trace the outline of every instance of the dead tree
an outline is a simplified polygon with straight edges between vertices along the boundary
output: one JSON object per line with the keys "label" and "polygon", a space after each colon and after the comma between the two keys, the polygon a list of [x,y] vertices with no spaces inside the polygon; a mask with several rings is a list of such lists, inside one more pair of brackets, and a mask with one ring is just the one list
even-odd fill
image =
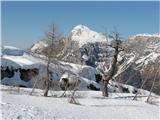
{"label": "dead tree", "polygon": [[155,74],[153,82],[151,87],[150,92],[147,98],[146,102],[149,102],[149,100],[151,96],[151,94],[155,85],[156,79],[157,76],[159,71],[160,71],[159,69],[160,67],[158,65],[158,68]]}
{"label": "dead tree", "polygon": [[45,89],[44,96],[48,96],[49,86],[49,68],[50,60],[48,60],[46,68],[46,72],[45,83]]}
{"label": "dead tree", "polygon": [[64,90],[63,95],[62,93],[61,97],[64,97],[67,90],[73,91],[71,90],[75,91],[78,90],[81,82],[81,80],[79,79],[80,78],[72,75],[67,76],[69,77],[61,78],[59,82],[60,83],[60,87]]}
{"label": "dead tree", "polygon": [[74,89],[73,90],[70,98],[69,103],[75,104],[79,104],[77,105],[81,104],[75,99],[75,94],[76,92],[79,88],[81,82],[78,78],[73,86]]}
{"label": "dead tree", "polygon": [[[146,82],[147,82],[148,78],[148,73],[145,77],[147,78],[145,79],[143,78],[141,86],[139,89],[142,89]],[[133,100],[137,100],[137,97],[139,93],[139,90],[137,88],[137,92],[133,98]],[[149,68],[145,71],[143,71],[149,73],[150,71],[151,73],[150,68]]]}
{"label": "dead tree", "polygon": [[35,79],[35,83],[34,83],[31,93],[30,91],[30,95],[32,95],[35,89],[36,85],[38,81],[39,80],[40,80],[39,76],[35,76],[34,79]]}
{"label": "dead tree", "polygon": [[44,80],[45,84],[45,87],[44,96],[48,96],[48,93],[50,85],[50,80],[51,74],[50,76],[51,72],[50,71],[51,67],[51,63],[53,63],[57,65],[58,65],[57,61],[58,57],[57,58],[59,52],[60,53],[63,49],[63,37],[59,34],[57,33],[55,25],[53,24],[50,31],[48,32],[46,32],[45,37],[43,40],[46,41],[48,46],[46,47],[42,50],[42,55],[43,53],[46,57],[46,75]]}
{"label": "dead tree", "polygon": [[120,33],[116,32],[115,31],[114,36],[110,36],[112,37],[114,41],[114,45],[110,47],[113,47],[115,50],[113,58],[111,63],[111,67],[108,72],[109,73],[105,74],[105,77],[103,81],[103,96],[108,97],[108,88],[109,80],[111,80],[113,76],[114,76],[116,72],[117,62],[118,55],[120,51],[124,51],[123,50],[120,45],[121,43],[120,36],[119,38],[119,34]]}
{"label": "dead tree", "polygon": [[80,104],[76,101],[75,96],[75,94],[78,89],[79,89],[81,82],[80,78],[76,76],[72,75],[68,74],[70,75],[64,77],[63,75],[62,78],[60,80],[60,85],[61,87],[64,91],[62,95],[59,97],[64,97],[67,90],[68,91],[69,90],[71,94],[71,97],[69,97],[69,103],[76,104]]}

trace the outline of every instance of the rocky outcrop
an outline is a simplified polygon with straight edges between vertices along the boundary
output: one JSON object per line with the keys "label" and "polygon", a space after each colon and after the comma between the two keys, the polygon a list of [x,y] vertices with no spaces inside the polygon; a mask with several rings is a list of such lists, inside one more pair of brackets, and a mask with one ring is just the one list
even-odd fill
{"label": "rocky outcrop", "polygon": [[14,76],[14,70],[10,70],[7,66],[6,70],[5,68],[1,66],[1,80],[6,77],[10,78]]}
{"label": "rocky outcrop", "polygon": [[22,69],[18,70],[20,71],[20,76],[21,80],[26,81],[26,82],[30,80],[31,80],[32,77],[38,76],[39,72],[39,70],[35,68],[34,69],[30,69],[24,70],[26,69]]}
{"label": "rocky outcrop", "polygon": [[35,68],[31,69],[20,69],[22,68],[16,69],[7,67],[5,68],[6,67],[1,67],[1,80],[3,80],[5,78],[12,78],[14,75],[14,73],[19,71],[21,80],[27,82],[31,80],[32,78],[33,77],[38,76],[39,72],[39,70]]}

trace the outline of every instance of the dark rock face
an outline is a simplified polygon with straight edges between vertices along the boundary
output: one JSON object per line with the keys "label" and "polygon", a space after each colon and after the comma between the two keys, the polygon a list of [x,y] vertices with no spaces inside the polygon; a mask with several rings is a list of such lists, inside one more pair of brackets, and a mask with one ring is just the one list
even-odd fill
{"label": "dark rock face", "polygon": [[20,76],[21,80],[25,81],[26,82],[30,80],[31,80],[32,77],[38,75],[38,69],[30,69],[24,70],[26,69],[20,69]]}
{"label": "dark rock face", "polygon": [[[65,56],[63,58],[64,61],[69,62],[75,63],[78,64],[84,64],[89,66],[96,67],[96,62],[101,62],[109,55],[111,55],[113,50],[109,50],[108,51],[109,47],[107,47],[107,43],[103,43],[103,44],[99,42],[93,43],[88,43],[79,48],[78,44],[75,43],[77,42],[71,41],[72,42],[68,43],[68,46],[66,45],[67,46],[65,50]],[[84,54],[85,55],[87,56],[87,59],[83,59]]]}
{"label": "dark rock face", "polygon": [[96,81],[98,84],[101,80],[102,82],[102,75],[98,74],[95,75]]}
{"label": "dark rock face", "polygon": [[1,66],[1,80],[5,78],[5,77],[10,78],[14,76],[14,71],[9,69],[8,67],[5,69],[4,70]]}
{"label": "dark rock face", "polygon": [[32,77],[31,74],[30,70],[26,70],[22,69],[21,71],[20,69],[20,76],[21,80],[26,81],[24,82],[28,82],[31,78]]}
{"label": "dark rock face", "polygon": [[27,88],[27,86],[23,85],[19,85],[19,87]]}
{"label": "dark rock face", "polygon": [[95,87],[93,84],[91,84],[86,87],[91,90],[99,91],[100,89]]}
{"label": "dark rock face", "polygon": [[38,75],[39,74],[39,70],[35,68],[33,69],[26,69],[28,70],[22,69],[15,69],[6,67],[6,68],[1,67],[1,80],[5,78],[12,78],[14,76],[14,72],[20,71],[18,72],[20,72],[20,76],[21,80],[25,81],[26,82],[30,80],[31,80],[32,77]]}
{"label": "dark rock face", "polygon": [[124,88],[126,87],[122,88],[123,93],[129,93],[129,92],[128,88]]}
{"label": "dark rock face", "polygon": [[135,88],[132,92],[134,94],[136,94],[138,92]]}

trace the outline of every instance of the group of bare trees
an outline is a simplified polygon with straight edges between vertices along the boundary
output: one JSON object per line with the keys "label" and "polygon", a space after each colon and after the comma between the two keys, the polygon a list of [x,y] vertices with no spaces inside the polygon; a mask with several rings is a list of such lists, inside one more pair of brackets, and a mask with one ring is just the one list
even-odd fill
{"label": "group of bare trees", "polygon": [[[147,89],[149,92],[148,96],[146,100],[146,102],[151,102],[150,99],[152,95],[151,95],[153,92],[159,94],[160,90],[160,81],[159,83],[160,77],[160,68],[159,64],[160,66],[160,61],[156,60],[155,63],[148,63],[147,67],[146,65],[142,72],[142,76],[143,76],[141,87],[138,89]],[[138,96],[139,93],[140,95],[140,92],[137,92],[134,97],[133,100],[136,100]]]}
{"label": "group of bare trees", "polygon": [[[60,59],[61,59],[61,54],[63,50],[65,47],[65,42],[63,38],[60,34],[57,34],[56,28],[54,24],[53,24],[50,31],[46,33],[44,38],[43,40],[47,41],[48,46],[42,51],[45,56],[46,56],[46,75],[44,79],[44,85],[45,87],[44,96],[48,96],[48,92],[50,87],[51,80],[50,79],[51,76],[50,75],[51,64],[55,62]],[[110,63],[110,68],[107,73],[104,74],[103,81],[103,88],[102,92],[103,96],[108,97],[109,93],[108,94],[108,89],[109,81],[114,79],[113,78],[114,76],[118,70],[117,63],[118,56],[121,51],[125,51],[124,50],[122,47],[122,42],[120,38],[120,34],[118,32],[114,32],[112,36],[110,36],[113,40],[112,44],[108,45],[109,46],[113,48],[114,48],[114,54]],[[148,102],[150,95],[151,97],[151,92],[153,92],[153,90],[156,85],[157,80],[154,78],[160,73],[158,72],[160,68],[157,68],[156,71],[154,69],[155,76],[151,78],[153,79],[152,82],[149,96],[147,100]],[[73,91],[71,102],[75,102],[74,98],[73,97],[75,93],[76,90]],[[143,82],[141,87],[142,89],[145,85],[146,80],[143,80]],[[65,91],[67,91],[68,90],[67,85],[69,84],[67,83],[66,82]],[[137,97],[138,93],[137,93],[134,98],[134,99]]]}

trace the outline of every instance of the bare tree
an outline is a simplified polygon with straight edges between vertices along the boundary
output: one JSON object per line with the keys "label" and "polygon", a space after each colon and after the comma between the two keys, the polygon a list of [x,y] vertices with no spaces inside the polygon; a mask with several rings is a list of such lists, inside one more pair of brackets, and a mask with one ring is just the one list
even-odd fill
{"label": "bare tree", "polygon": [[63,49],[63,39],[62,35],[57,33],[56,28],[54,24],[52,24],[51,29],[50,31],[45,33],[45,36],[43,40],[45,40],[48,46],[43,49],[42,52],[46,57],[46,75],[44,79],[45,79],[45,87],[44,96],[48,96],[48,93],[50,85],[51,72],[50,71],[51,63],[53,63],[58,64],[57,59],[61,58],[60,57],[59,54]]}
{"label": "bare tree", "polygon": [[103,81],[103,96],[109,97],[108,96],[108,88],[109,80],[111,80],[114,75],[115,75],[117,66],[117,61],[118,55],[120,51],[124,51],[123,50],[121,47],[121,41],[119,35],[119,33],[118,32],[114,32],[113,36],[109,36],[112,38],[113,38],[114,41],[113,46],[111,44],[111,48],[112,46],[115,50],[113,58],[111,64],[111,66],[107,74],[105,74],[105,77]]}
{"label": "bare tree", "polygon": [[151,96],[151,94],[154,88],[156,81],[156,79],[160,70],[160,69],[159,65],[158,68],[156,72],[155,73],[152,84],[150,91],[150,92],[146,101],[147,102],[149,102],[149,100]]}
{"label": "bare tree", "polygon": [[49,73],[49,67],[51,60],[51,59],[53,55],[54,54],[50,54],[53,52],[53,44],[55,37],[55,28],[53,23],[53,26],[52,33],[49,33],[47,37],[48,37],[48,42],[50,42],[52,43],[48,45],[50,46],[46,48],[45,51],[44,51],[47,58],[46,72],[45,81],[45,89],[44,96],[48,96],[49,86],[49,76],[50,78]]}

